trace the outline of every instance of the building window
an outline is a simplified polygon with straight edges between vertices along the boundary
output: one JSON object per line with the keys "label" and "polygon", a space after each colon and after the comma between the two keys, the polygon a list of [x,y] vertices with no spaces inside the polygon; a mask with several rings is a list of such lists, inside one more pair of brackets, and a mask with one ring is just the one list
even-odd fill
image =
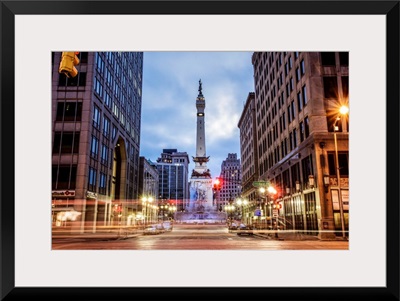
{"label": "building window", "polygon": [[71,78],[67,78],[65,74],[59,74],[59,79],[58,86],[86,86],[86,72],[79,72],[77,76]]}
{"label": "building window", "polygon": [[107,176],[103,173],[101,171],[100,175],[99,188],[99,193],[105,195],[106,193],[106,182]]}
{"label": "building window", "polygon": [[108,148],[107,146],[103,144],[102,146],[101,155],[101,162],[103,165],[107,165],[108,163]]}
{"label": "building window", "polygon": [[303,106],[306,106],[308,102],[307,91],[306,86],[305,84],[302,88],[302,94]]}
{"label": "building window", "polygon": [[112,110],[114,115],[118,118],[119,118],[119,109],[117,104],[114,100],[113,105],[113,106]]}
{"label": "building window", "polygon": [[109,93],[107,92],[105,92],[105,96],[104,101],[105,104],[110,110],[112,106],[112,99]]}
{"label": "building window", "polygon": [[296,81],[299,82],[300,82],[301,76],[300,72],[300,68],[298,66],[296,69]]}
{"label": "building window", "polygon": [[302,167],[302,171],[303,179],[307,180],[309,175],[313,175],[313,174],[312,155],[310,155],[301,160]]}
{"label": "building window", "polygon": [[104,61],[98,52],[97,54],[96,52],[96,68],[98,72],[101,76],[103,76],[105,65]]}
{"label": "building window", "polygon": [[82,111],[82,103],[80,102],[58,102],[57,105],[56,121],[60,121],[64,120],[65,121],[81,121]]}
{"label": "building window", "polygon": [[89,173],[88,186],[88,190],[93,191],[91,192],[96,192],[96,186],[97,176],[97,172],[94,168],[90,167],[89,168]]}
{"label": "building window", "polygon": [[[349,174],[349,166],[348,159],[349,153],[347,152],[338,152],[338,160],[339,164],[338,164],[340,175],[341,176],[348,176]],[[336,177],[335,157],[335,153],[334,152],[332,153],[328,153],[328,157],[329,175],[333,176],[335,175]]]}
{"label": "building window", "polygon": [[99,146],[99,143],[98,139],[94,136],[92,136],[91,147],[91,156],[96,159],[97,159]]}
{"label": "building window", "polygon": [[100,116],[100,109],[95,105],[94,104],[93,119],[93,126],[98,129],[100,128],[101,117]]}
{"label": "building window", "polygon": [[298,92],[297,95],[298,111],[298,112],[302,112],[301,111],[303,107],[303,103],[301,95],[301,92]]}
{"label": "building window", "polygon": [[100,81],[96,78],[94,78],[94,90],[99,97],[102,98],[103,94],[103,87]]}
{"label": "building window", "polygon": [[79,153],[79,149],[80,133],[78,132],[55,132],[54,138],[53,149],[53,154],[62,153],[62,154]]}
{"label": "building window", "polygon": [[349,82],[349,78],[348,76],[344,76],[341,78],[342,84],[342,86],[343,98],[347,99],[348,97],[348,92],[349,86],[348,88]]}
{"label": "building window", "polygon": [[324,66],[335,66],[336,64],[335,56],[335,52],[321,52],[321,64]]}
{"label": "building window", "polygon": [[80,52],[79,55],[80,63],[87,63],[88,61],[88,52]]}
{"label": "building window", "polygon": [[111,72],[107,67],[106,70],[106,74],[105,79],[106,77],[106,83],[109,88],[112,88],[113,86],[113,76]]}
{"label": "building window", "polygon": [[309,129],[309,120],[308,116],[304,118],[304,122],[305,134],[305,138],[307,138],[308,137],[310,132]]}
{"label": "building window", "polygon": [[52,168],[52,189],[54,190],[67,189],[75,189],[76,187],[76,172],[77,168],[76,165],[53,165]]}
{"label": "building window", "polygon": [[300,142],[304,141],[304,126],[303,122],[300,122],[299,124],[300,138]]}
{"label": "building window", "polygon": [[112,140],[114,140],[115,139],[118,132],[118,127],[114,125],[113,125]]}
{"label": "building window", "polygon": [[292,120],[296,119],[295,118],[295,104],[293,99],[291,102],[291,108]]}
{"label": "building window", "polygon": [[338,91],[337,78],[335,77],[323,77],[324,91],[324,97],[327,99],[331,98],[338,99]]}
{"label": "building window", "polygon": [[305,70],[305,63],[303,59],[300,64],[301,70],[301,75],[304,75],[306,71]]}
{"label": "building window", "polygon": [[104,137],[109,138],[110,130],[110,120],[106,117],[104,115],[103,122],[103,133]]}
{"label": "building window", "polygon": [[293,129],[293,148],[296,148],[297,146],[297,130],[295,129]]}
{"label": "building window", "polygon": [[339,58],[341,67],[342,66],[348,66],[349,62],[349,53],[347,52],[339,52]]}

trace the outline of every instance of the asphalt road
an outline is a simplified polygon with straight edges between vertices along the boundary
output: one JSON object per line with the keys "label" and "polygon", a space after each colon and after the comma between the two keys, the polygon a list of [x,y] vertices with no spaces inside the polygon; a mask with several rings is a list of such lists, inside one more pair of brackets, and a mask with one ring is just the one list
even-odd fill
{"label": "asphalt road", "polygon": [[301,235],[303,236],[284,235],[286,233],[279,233],[277,240],[273,235],[262,234],[248,235],[237,235],[237,233],[229,232],[225,225],[183,225],[175,224],[172,231],[154,235],[143,235],[143,233],[127,236],[102,236],[101,234],[91,235],[82,235],[53,237],[52,246],[52,250],[349,250],[349,241],[337,240],[321,241],[312,236]]}

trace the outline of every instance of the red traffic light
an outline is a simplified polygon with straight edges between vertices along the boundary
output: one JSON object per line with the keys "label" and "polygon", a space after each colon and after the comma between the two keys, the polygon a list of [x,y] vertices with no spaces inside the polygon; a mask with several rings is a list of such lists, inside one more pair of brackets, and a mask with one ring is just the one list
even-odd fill
{"label": "red traffic light", "polygon": [[222,184],[221,180],[217,177],[214,183],[214,190],[220,190],[221,188],[221,184]]}

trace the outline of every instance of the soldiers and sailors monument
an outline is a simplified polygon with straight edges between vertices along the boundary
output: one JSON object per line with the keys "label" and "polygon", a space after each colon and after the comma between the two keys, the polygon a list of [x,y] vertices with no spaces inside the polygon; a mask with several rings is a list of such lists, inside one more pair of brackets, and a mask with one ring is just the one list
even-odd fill
{"label": "soldiers and sailors monument", "polygon": [[189,207],[185,208],[185,212],[176,212],[176,219],[178,220],[190,222],[203,221],[209,221],[211,222],[216,220],[220,221],[226,219],[226,214],[223,212],[219,212],[217,204],[213,197],[212,178],[210,171],[207,166],[209,159],[206,152],[205,121],[205,98],[202,92],[202,83],[199,79],[199,93],[196,99],[197,118],[196,141],[196,156],[192,157],[195,164],[190,180],[190,196]]}

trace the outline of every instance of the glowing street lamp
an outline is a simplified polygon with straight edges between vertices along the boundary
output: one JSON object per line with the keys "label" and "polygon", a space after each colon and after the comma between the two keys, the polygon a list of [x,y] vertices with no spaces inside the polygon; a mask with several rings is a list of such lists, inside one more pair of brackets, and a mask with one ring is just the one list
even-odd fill
{"label": "glowing street lamp", "polygon": [[148,212],[147,208],[153,201],[154,200],[152,196],[148,197],[144,196],[146,197],[142,197],[142,205],[143,203],[142,209],[144,217],[144,226],[146,227],[147,222],[149,217],[148,216]]}
{"label": "glowing street lamp", "polygon": [[225,211],[229,213],[228,215],[230,219],[230,223],[232,223],[232,216],[234,209],[235,211],[235,206],[233,205],[226,205],[225,207]]}
{"label": "glowing street lamp", "polygon": [[[338,193],[340,209],[341,224],[342,230],[342,235],[345,239],[346,236],[345,231],[344,217],[344,213],[342,197],[341,191],[340,174],[338,159],[338,150],[336,132],[337,132],[339,128],[337,125],[338,121],[340,121],[342,117],[338,116],[335,121],[334,126],[334,135],[335,155],[335,165],[337,180],[338,189]],[[344,116],[348,114],[349,110],[350,109],[346,106],[341,106],[339,110],[340,115]]]}
{"label": "glowing street lamp", "polygon": [[241,206],[241,221],[243,224],[243,207],[248,204],[248,201],[245,199],[238,198],[236,202],[238,206]]}

